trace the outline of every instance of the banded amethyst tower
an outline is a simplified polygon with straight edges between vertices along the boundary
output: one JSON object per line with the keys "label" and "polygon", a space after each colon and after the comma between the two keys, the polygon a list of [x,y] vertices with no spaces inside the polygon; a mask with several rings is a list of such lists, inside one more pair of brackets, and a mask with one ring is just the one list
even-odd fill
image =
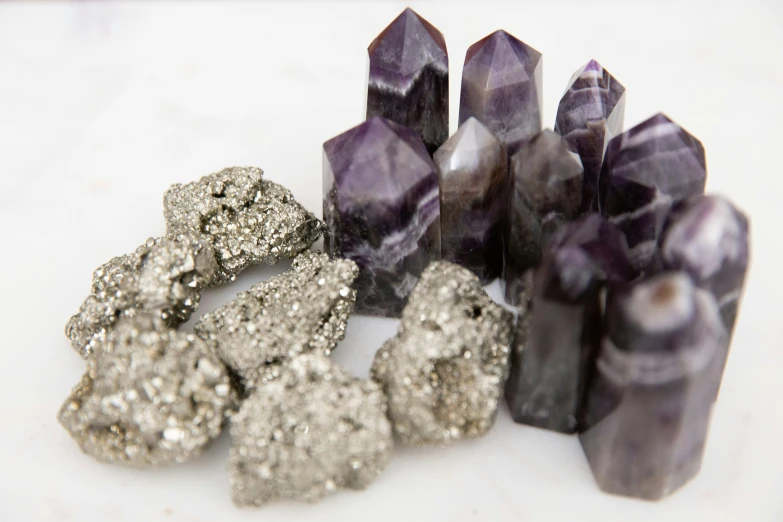
{"label": "banded amethyst tower", "polygon": [[542,246],[560,223],[577,218],[581,205],[583,168],[579,157],[561,136],[549,130],[544,130],[525,143],[511,158],[510,199],[504,241],[505,258],[502,282],[505,287],[506,302],[517,305],[523,273],[536,265],[540,262]]}
{"label": "banded amethyst tower", "polygon": [[441,32],[408,7],[382,32],[378,35],[368,48],[369,66],[367,105],[367,119],[378,115],[409,127],[420,134],[429,153],[433,153],[448,137],[449,118],[448,57],[445,41]]}
{"label": "banded amethyst tower", "polygon": [[601,308],[600,291],[608,281],[625,281],[633,274],[627,256],[627,246],[624,235],[614,226],[595,213],[574,222],[562,226],[551,239],[541,264],[535,271],[529,295],[523,297],[511,359],[511,373],[506,385],[506,397],[512,417],[516,422],[567,433],[576,432],[578,414],[583,402],[588,376],[594,364],[600,341]]}
{"label": "banded amethyst tower", "polygon": [[458,131],[435,152],[433,159],[438,169],[440,179],[442,254],[443,259],[464,266],[476,274],[484,286],[500,275],[502,269],[503,251],[502,225],[508,199],[508,172],[506,151],[498,139],[478,119],[470,118],[460,127]]}
{"label": "banded amethyst tower", "polygon": [[324,201],[323,210],[325,224],[324,249],[332,257],[345,257],[357,263],[361,271],[353,286],[357,291],[356,312],[370,315],[399,316],[408,295],[423,270],[432,260],[439,259],[441,250],[438,176],[436,169],[419,136],[406,127],[379,117],[374,117],[324,143],[323,180]]}
{"label": "banded amethyst tower", "polygon": [[713,399],[720,382],[728,341],[714,298],[706,291],[696,288],[688,275],[682,272],[670,272],[610,293],[608,298],[601,349],[589,387],[579,439],[599,486],[606,492],[654,500],[672,493],[694,477],[700,469]]}
{"label": "banded amethyst tower", "polygon": [[460,126],[471,117],[475,117],[490,129],[502,142],[511,156],[522,143],[542,130],[542,79],[543,61],[540,53],[504,31],[499,30],[471,45],[466,54],[462,77],[459,117]]}
{"label": "banded amethyst tower", "polygon": [[732,334],[749,261],[749,225],[747,217],[724,197],[698,195],[686,199],[675,205],[670,215],[662,237],[660,250],[661,262],[666,269],[686,271],[698,286],[712,293],[718,304],[725,326]]}
{"label": "banded amethyst tower", "polygon": [[622,132],[625,108],[625,88],[595,60],[591,60],[572,76],[567,90],[559,103],[554,130],[563,136],[580,156],[584,170],[582,212],[594,210],[597,205],[598,189],[598,181],[605,150],[610,140]]}
{"label": "banded amethyst tower", "polygon": [[703,193],[706,180],[706,162],[703,145],[698,140],[663,114],[659,113],[610,141],[606,151],[599,181],[599,206],[601,213],[617,224],[626,235],[629,246],[632,262],[637,270],[644,270],[650,262],[659,240],[667,215],[673,203],[686,197]]}

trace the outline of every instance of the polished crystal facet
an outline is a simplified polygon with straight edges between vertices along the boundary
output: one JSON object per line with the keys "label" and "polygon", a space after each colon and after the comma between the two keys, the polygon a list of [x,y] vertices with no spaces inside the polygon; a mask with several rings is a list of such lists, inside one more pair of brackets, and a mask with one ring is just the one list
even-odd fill
{"label": "polished crystal facet", "polygon": [[408,295],[426,266],[441,255],[439,187],[437,171],[419,136],[407,128],[377,116],[324,143],[323,169],[324,219],[327,227],[324,243],[325,249],[331,257],[345,257],[356,262],[361,271],[354,285],[358,293],[356,307],[358,313],[389,316],[399,316]]}
{"label": "polished crystal facet", "polygon": [[456,134],[440,147],[433,156],[440,178],[442,253],[443,259],[463,266],[474,272],[485,285],[501,274],[503,255],[502,229],[508,198],[508,173],[506,152],[502,144],[484,125],[474,118],[469,118],[459,129]]}
{"label": "polished crystal facet", "polygon": [[659,499],[675,491],[697,474],[700,468],[713,400],[719,386],[728,343],[728,337],[712,294],[694,286],[689,276],[682,272],[668,272],[642,282],[610,292],[607,301],[603,338],[594,373],[590,381],[580,431],[580,440],[596,480],[603,491],[647,499]]}
{"label": "polished crystal facet", "polygon": [[430,154],[447,139],[449,123],[448,55],[444,38],[438,30],[408,7],[372,42],[368,49],[369,63],[367,106],[367,118],[380,116],[409,127],[420,134]]}
{"label": "polished crystal facet", "polygon": [[459,118],[460,126],[471,117],[475,117],[490,129],[506,147],[509,154],[513,154],[522,143],[542,130],[542,58],[539,52],[504,31],[499,30],[470,46],[466,54],[462,77]]}
{"label": "polished crystal facet", "polygon": [[699,287],[711,292],[717,301],[725,325],[729,332],[733,331],[740,298],[749,261],[749,226],[747,217],[726,199],[718,196],[697,195],[682,201],[674,206],[662,236],[660,254],[663,268],[686,271]]}
{"label": "polished crystal facet", "polygon": [[559,103],[554,130],[563,136],[580,156],[584,169],[582,211],[594,210],[597,206],[598,188],[598,180],[605,150],[610,140],[622,132],[624,119],[625,103],[625,88],[599,64],[592,60],[573,74],[567,90]]}
{"label": "polished crystal facet", "polygon": [[562,226],[551,239],[541,263],[531,281],[527,282],[520,309],[511,361],[511,372],[506,387],[506,397],[512,417],[517,422],[568,433],[576,431],[578,414],[582,404],[587,380],[599,347],[601,315],[600,292],[607,281],[625,281],[632,275],[625,238],[617,228],[595,213],[575,222]]}
{"label": "polished crystal facet", "polygon": [[505,235],[505,258],[503,278],[506,300],[514,305],[518,302],[519,283],[525,271],[539,263],[543,243],[561,222],[575,218],[578,214],[581,206],[583,169],[579,157],[559,135],[549,130],[544,130],[525,143],[511,159],[510,200]]}
{"label": "polished crystal facet", "polygon": [[414,445],[443,444],[484,435],[493,425],[504,382],[508,374],[509,348],[512,332],[512,315],[491,300],[482,288],[478,279],[469,270],[441,260],[430,265],[423,274],[403,312],[398,333],[377,352],[371,371],[372,378],[380,383],[389,400],[389,417],[396,433],[403,443]]}
{"label": "polished crystal facet", "polygon": [[706,180],[706,161],[702,144],[681,127],[662,114],[658,114],[611,140],[606,151],[599,182],[599,204],[601,212],[620,227],[626,235],[630,249],[632,262],[637,270],[644,270],[651,260],[658,243],[665,220],[672,203],[689,196],[703,193]]}

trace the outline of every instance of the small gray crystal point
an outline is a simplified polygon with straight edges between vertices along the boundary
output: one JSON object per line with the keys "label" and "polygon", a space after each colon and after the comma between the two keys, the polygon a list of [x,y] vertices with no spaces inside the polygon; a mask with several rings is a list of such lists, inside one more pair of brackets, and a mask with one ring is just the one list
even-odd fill
{"label": "small gray crystal point", "polygon": [[208,443],[220,434],[227,409],[234,407],[236,399],[223,364],[211,354],[205,343],[193,336],[170,329],[155,315],[137,311],[134,316],[124,318],[102,339],[93,345],[94,352],[88,360],[87,372],[63,405],[58,416],[60,422],[86,454],[100,461],[135,466],[153,466],[189,460],[201,454]]}
{"label": "small gray crystal point", "polygon": [[504,382],[508,374],[509,348],[512,332],[512,315],[491,300],[483,290],[477,277],[466,269],[447,262],[433,262],[423,273],[403,312],[398,334],[378,351],[371,369],[371,377],[381,384],[389,400],[389,417],[396,433],[406,445],[445,444],[461,439],[483,436],[493,425]]}
{"label": "small gray crystal point", "polygon": [[437,29],[411,9],[407,7],[386,29],[378,35],[368,48],[369,68],[366,118],[380,116],[410,128],[420,135],[430,155],[448,138],[449,109],[448,53],[443,35]]}
{"label": "small gray crystal point", "polygon": [[95,343],[101,341],[118,319],[133,314],[139,309],[156,313],[168,326],[175,327],[186,321],[198,306],[201,290],[213,281],[218,269],[212,246],[195,234],[187,232],[161,238],[149,239],[132,253],[113,258],[93,272],[91,293],[82,304],[78,313],[71,317],[64,330],[73,347],[84,359],[93,352]]}
{"label": "small gray crystal point", "polygon": [[229,471],[233,501],[240,506],[260,506],[279,499],[314,501],[340,489],[365,489],[389,463],[393,446],[392,429],[386,415],[386,398],[375,382],[354,378],[328,358],[318,354],[305,354],[294,357],[282,367],[278,377],[255,390],[231,419],[231,445]]}
{"label": "small gray crystal point", "polygon": [[306,251],[295,258],[291,269],[280,275],[255,285],[215,311],[204,315],[195,326],[195,333],[203,339],[213,341],[217,355],[240,381],[240,390],[244,393],[276,377],[280,370],[279,365],[301,353],[319,353],[327,356],[344,336],[348,318],[354,307],[356,292],[350,287],[359,273],[355,263],[346,259],[330,260],[326,254]]}
{"label": "small gray crystal point", "polygon": [[291,258],[310,247],[320,235],[323,229],[322,223],[296,201],[290,191],[275,183],[262,179],[263,170],[253,167],[232,167],[203,177],[196,182],[172,185],[164,194],[164,210],[168,235],[185,230],[202,235],[214,248],[219,268],[214,285],[233,280],[237,274],[252,264],[262,263],[273,264],[284,258]]}
{"label": "small gray crystal point", "polygon": [[580,440],[598,485],[606,492],[652,500],[659,499],[677,490],[697,474],[700,469],[712,406],[720,382],[729,339],[712,295],[694,286],[689,276],[682,272],[667,272],[648,280],[615,290],[608,295],[603,340],[589,389],[580,430]]}

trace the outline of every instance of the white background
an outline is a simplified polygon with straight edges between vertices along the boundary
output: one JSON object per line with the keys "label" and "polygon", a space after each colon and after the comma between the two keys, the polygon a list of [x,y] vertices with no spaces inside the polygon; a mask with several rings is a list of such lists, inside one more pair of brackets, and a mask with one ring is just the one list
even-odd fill
{"label": "white background", "polygon": [[[496,427],[486,438],[441,449],[398,449],[390,466],[367,491],[339,493],[316,505],[281,502],[260,510],[239,510],[231,504],[225,469],[229,440],[224,436],[197,462],[151,471],[101,465],[83,455],[56,422],[55,413],[85,367],[63,336],[63,325],[87,294],[92,270],[111,257],[130,251],[150,236],[164,233],[161,200],[165,188],[232,165],[260,165],[270,179],[287,185],[305,206],[321,215],[321,142],[362,121],[367,44],[406,6],[402,3],[212,3],[139,4],[0,4],[0,217],[3,221],[0,272],[2,335],[0,343],[0,515],[2,521],[76,520],[83,521],[373,520],[426,521],[783,521],[783,341],[781,247],[783,80],[782,4],[721,3],[617,2],[412,3],[414,8],[445,34],[451,57],[451,122],[455,131],[461,66],[469,44],[502,27],[544,53],[544,122],[552,127],[559,99],[573,70],[594,57],[627,87],[626,129],[662,109],[705,143],[709,166],[708,190],[728,195],[752,217],[754,259],[701,475],[662,503],[651,503],[604,495],[597,489],[576,438],[513,424],[502,408]],[[334,358],[365,376],[374,352],[396,327],[393,320],[354,318]],[[242,289],[286,267],[248,269],[233,286],[206,292],[200,312],[213,309]]]}

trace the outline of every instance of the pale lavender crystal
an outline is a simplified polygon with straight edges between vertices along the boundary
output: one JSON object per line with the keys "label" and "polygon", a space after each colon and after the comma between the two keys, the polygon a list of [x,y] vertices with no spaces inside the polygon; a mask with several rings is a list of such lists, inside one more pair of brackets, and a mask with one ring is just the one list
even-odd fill
{"label": "pale lavender crystal", "polygon": [[580,431],[580,440],[598,485],[606,492],[652,500],[661,498],[678,489],[696,475],[700,469],[713,400],[720,382],[728,341],[715,300],[710,293],[696,287],[685,272],[668,272],[642,282],[610,292],[607,301],[602,344],[590,383]]}
{"label": "pale lavender crystal", "polygon": [[505,287],[505,299],[512,304],[517,304],[521,278],[526,271],[540,262],[542,245],[559,224],[577,217],[581,206],[583,169],[579,157],[561,136],[549,130],[544,130],[525,143],[511,158],[510,199],[504,241],[504,266],[502,282]]}
{"label": "pale lavender crystal", "polygon": [[698,286],[712,293],[718,303],[725,326],[729,332],[733,331],[739,302],[749,262],[749,225],[747,217],[724,197],[697,195],[682,201],[674,206],[662,236],[660,252],[663,268],[686,271]]}
{"label": "pale lavender crystal", "polygon": [[470,46],[466,54],[462,77],[459,118],[460,125],[471,117],[475,117],[487,126],[502,142],[511,156],[522,143],[542,130],[542,81],[543,61],[540,53],[504,31],[500,29]]}
{"label": "pale lavender crystal", "polygon": [[357,291],[356,312],[365,314],[389,316],[399,316],[408,295],[423,270],[432,260],[439,259],[441,254],[439,192],[437,171],[420,137],[408,128],[380,117],[374,117],[324,143],[323,179],[325,235],[324,248],[331,257],[346,257],[357,263],[361,271],[353,286]]}
{"label": "pale lavender crystal", "polygon": [[483,284],[487,284],[501,274],[503,258],[502,224],[508,202],[508,172],[506,151],[498,139],[480,122],[474,118],[469,118],[458,131],[435,152],[433,159],[439,171],[441,195],[441,226],[443,259],[464,266],[476,274]]}
{"label": "pale lavender crystal", "polygon": [[367,107],[367,118],[381,116],[409,127],[420,134],[430,154],[447,139],[449,122],[448,54],[443,36],[438,30],[408,7],[382,32],[375,39],[368,48],[369,64]]}
{"label": "pale lavender crystal", "polygon": [[706,180],[706,163],[703,145],[686,131],[663,114],[658,114],[611,140],[606,151],[599,181],[599,211],[622,229],[628,240],[632,262],[637,270],[644,270],[651,261],[671,205],[675,202],[686,197],[703,193]]}
{"label": "pale lavender crystal", "polygon": [[563,136],[580,156],[584,169],[582,211],[593,211],[597,205],[598,191],[598,180],[605,150],[610,140],[622,132],[625,108],[625,88],[596,61],[592,59],[572,76],[567,90],[559,103],[554,130]]}
{"label": "pale lavender crystal", "polygon": [[600,340],[601,307],[600,292],[607,282],[625,281],[632,275],[625,238],[617,228],[595,213],[577,221],[563,225],[550,240],[540,266],[535,270],[528,290],[522,300],[511,360],[511,373],[506,385],[506,397],[512,417],[516,422],[572,434],[576,430],[578,413],[583,401],[589,372],[594,364]]}

